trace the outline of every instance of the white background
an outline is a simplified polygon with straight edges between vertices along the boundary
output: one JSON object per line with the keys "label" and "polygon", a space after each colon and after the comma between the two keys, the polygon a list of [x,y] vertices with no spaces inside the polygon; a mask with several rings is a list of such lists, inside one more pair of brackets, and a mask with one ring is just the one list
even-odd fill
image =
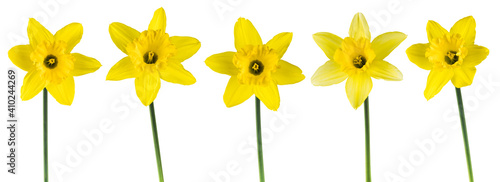
{"label": "white background", "polygon": [[[0,8],[0,52],[2,85],[6,87],[7,67],[14,67],[7,55],[8,49],[19,44],[28,44],[26,28],[29,17],[35,17],[53,33],[71,22],[83,23],[84,29],[83,38],[73,51],[98,59],[104,65],[94,73],[76,78],[76,95],[72,106],[62,106],[49,95],[49,153],[50,181],[69,182],[98,181],[158,181],[148,108],[142,105],[135,94],[133,79],[115,82],[105,81],[108,70],[125,55],[112,43],[107,28],[111,22],[121,22],[140,31],[146,30],[156,8],[164,7],[167,17],[167,32],[171,35],[193,36],[201,41],[201,49],[191,58],[184,62],[184,66],[198,79],[195,85],[185,86],[163,82],[155,103],[165,181],[192,182],[258,182],[258,169],[255,153],[255,123],[253,98],[233,108],[225,108],[222,97],[229,76],[212,72],[203,62],[210,55],[226,51],[234,51],[233,28],[238,16],[250,19],[266,42],[279,32],[294,32],[294,37],[284,59],[300,67],[306,76],[305,80],[297,84],[280,87],[281,106],[277,113],[263,107],[264,153],[266,177],[268,182],[331,181],[365,181],[363,109],[353,110],[345,94],[345,83],[326,87],[314,87],[310,82],[311,75],[328,59],[312,39],[312,34],[323,30],[346,38],[353,15],[358,12],[364,12],[372,31],[372,38],[387,31],[401,31],[409,36],[386,60],[398,67],[404,75],[404,80],[399,82],[376,80],[370,96],[372,153],[372,177],[375,182],[391,182],[389,175],[406,182],[464,182],[468,181],[466,163],[454,88],[451,82],[429,102],[423,96],[428,71],[419,68],[408,60],[405,51],[411,44],[427,42],[425,27],[428,20],[435,20],[448,30],[459,19],[473,14],[477,24],[476,44],[490,48],[490,55],[478,68],[473,85],[463,88],[475,181],[498,181],[500,157],[500,118],[498,114],[500,97],[498,26],[498,4],[493,1],[380,0],[344,1],[232,0],[109,1],[99,0],[25,0],[20,1],[2,1]],[[17,175],[6,173],[7,133],[6,128],[0,129],[2,162],[0,182],[43,181],[42,130],[42,95],[27,101],[19,101],[18,152]],[[418,142],[433,142],[426,145],[428,151],[419,147]],[[84,133],[94,133],[97,140],[88,139]],[[26,73],[18,68],[19,83]],[[210,175],[220,176],[218,181]],[[98,127],[108,124],[108,129]]]}

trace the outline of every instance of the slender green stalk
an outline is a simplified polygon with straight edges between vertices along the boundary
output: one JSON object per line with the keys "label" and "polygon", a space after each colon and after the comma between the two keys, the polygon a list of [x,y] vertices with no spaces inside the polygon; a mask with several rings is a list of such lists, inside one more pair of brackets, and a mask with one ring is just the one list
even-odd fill
{"label": "slender green stalk", "polygon": [[462,132],[463,136],[465,150],[468,168],[469,181],[472,182],[474,181],[473,176],[472,166],[471,161],[471,156],[469,146],[467,130],[465,116],[462,98],[461,89],[459,88],[455,88],[456,92],[458,106],[461,123]]}
{"label": "slender green stalk", "polygon": [[44,182],[48,182],[48,113],[47,90],[45,87],[43,90],[43,146],[44,166]]}
{"label": "slender green stalk", "polygon": [[160,148],[159,144],[158,135],[157,131],[155,114],[154,105],[152,102],[149,107],[150,109],[150,114],[151,120],[152,130],[154,141],[155,151],[157,164],[157,168],[159,177],[159,181],[162,182],[164,181],[163,174],[161,159],[160,152]]}
{"label": "slender green stalk", "polygon": [[364,108],[365,126],[365,151],[366,169],[366,180],[367,182],[371,182],[371,173],[370,146],[370,140],[369,113],[369,103],[368,96],[364,102]]}
{"label": "slender green stalk", "polygon": [[257,140],[258,156],[259,170],[260,182],[265,182],[264,170],[263,155],[262,143],[261,126],[261,122],[260,105],[260,101],[257,96],[255,96],[255,100],[256,116],[256,122]]}

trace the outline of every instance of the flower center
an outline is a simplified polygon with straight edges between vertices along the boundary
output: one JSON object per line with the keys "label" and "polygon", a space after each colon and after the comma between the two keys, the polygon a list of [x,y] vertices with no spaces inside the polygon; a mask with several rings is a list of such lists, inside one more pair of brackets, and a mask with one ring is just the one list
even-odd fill
{"label": "flower center", "polygon": [[456,51],[449,51],[445,56],[445,62],[449,64],[449,65],[453,65],[454,64],[459,60],[459,56],[458,56]]}
{"label": "flower center", "polygon": [[267,46],[263,45],[249,45],[237,51],[233,57],[233,64],[238,68],[239,72],[237,76],[240,83],[247,85],[265,85],[271,83],[272,79],[271,74],[276,71],[279,59],[276,53]]}
{"label": "flower center", "polygon": [[67,43],[59,40],[60,41],[49,42],[51,41],[43,41],[39,43],[35,49],[31,52],[30,57],[37,69],[40,73],[41,79],[50,83],[54,84],[58,84],[60,83],[69,76],[71,76],[72,72],[74,69],[75,57],[70,54],[66,52]]}
{"label": "flower center", "polygon": [[145,71],[151,71],[153,72],[164,68],[169,60],[169,58],[177,54],[177,49],[175,45],[170,42],[168,34],[159,30],[147,30],[142,32],[140,36],[128,44],[126,49],[135,69],[140,72]]}
{"label": "flower center", "polygon": [[257,60],[255,60],[251,62],[249,66],[249,72],[254,75],[259,75],[263,72],[264,68],[264,66],[261,61]]}
{"label": "flower center", "polygon": [[356,57],[353,61],[353,65],[357,68],[362,68],[366,63],[366,58],[364,56],[360,55]]}
{"label": "flower center", "polygon": [[44,66],[50,69],[54,69],[57,66],[58,62],[57,57],[51,54],[46,57],[45,58],[43,62]]}
{"label": "flower center", "polygon": [[450,68],[462,65],[464,59],[468,54],[468,49],[464,45],[464,41],[462,37],[458,34],[450,34],[448,33],[442,37],[436,38],[430,42],[430,46],[426,49],[425,55],[428,59],[433,65],[445,68]]}
{"label": "flower center", "polygon": [[148,51],[150,52],[146,52],[143,56],[143,61],[147,64],[154,64],[156,63],[158,59],[158,55],[154,52],[152,51]]}

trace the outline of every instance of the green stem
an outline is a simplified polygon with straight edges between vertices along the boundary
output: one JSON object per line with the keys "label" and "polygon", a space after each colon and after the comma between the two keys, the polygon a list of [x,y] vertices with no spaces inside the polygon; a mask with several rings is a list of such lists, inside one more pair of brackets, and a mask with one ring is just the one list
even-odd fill
{"label": "green stem", "polygon": [[369,103],[368,96],[364,102],[364,108],[365,126],[365,151],[366,169],[366,180],[367,182],[371,182],[371,171],[370,152],[370,140],[369,113]]}
{"label": "green stem", "polygon": [[43,90],[43,147],[44,167],[44,182],[48,182],[48,124],[48,113],[47,90],[45,87]]}
{"label": "green stem", "polygon": [[157,131],[155,113],[154,106],[153,102],[152,102],[149,107],[150,109],[150,114],[151,120],[152,130],[154,141],[155,150],[157,165],[158,173],[159,177],[159,181],[162,182],[164,181],[163,174],[161,159],[160,152],[160,148],[158,139],[158,135]]}
{"label": "green stem", "polygon": [[256,96],[255,95],[255,99],[256,117],[256,122],[257,140],[258,156],[259,170],[260,182],[265,182],[264,170],[263,157],[262,141],[261,128],[261,122],[260,105],[260,101],[258,97]]}
{"label": "green stem", "polygon": [[472,182],[474,181],[473,177],[473,173],[472,168],[470,151],[469,146],[467,130],[465,116],[462,98],[461,89],[459,88],[455,88],[456,92],[458,106],[461,123],[462,132],[463,136],[465,150],[468,168],[469,181]]}

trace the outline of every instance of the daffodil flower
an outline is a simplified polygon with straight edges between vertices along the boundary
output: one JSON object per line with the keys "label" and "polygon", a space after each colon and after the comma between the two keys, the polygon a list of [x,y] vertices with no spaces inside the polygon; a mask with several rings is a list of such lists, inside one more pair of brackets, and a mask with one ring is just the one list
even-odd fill
{"label": "daffodil flower", "polygon": [[147,30],[140,32],[128,26],[118,22],[112,23],[109,27],[109,32],[114,43],[123,53],[128,54],[111,68],[106,78],[108,80],[116,81],[131,78],[135,78],[135,83],[136,93],[140,100],[145,106],[149,106],[153,102],[157,95],[161,84],[160,79],[168,82],[186,85],[190,85],[195,83],[196,79],[189,71],[185,70],[181,63],[195,54],[199,49],[201,45],[199,41],[193,37],[181,36],[170,36],[165,32],[166,26],[166,16],[163,7],[156,10]]}
{"label": "daffodil flower", "polygon": [[449,32],[436,22],[431,20],[427,24],[427,34],[429,43],[423,44],[415,44],[408,48],[406,52],[409,60],[421,68],[427,70],[431,70],[427,80],[427,85],[424,92],[424,96],[428,100],[432,98],[441,91],[441,90],[450,80],[456,88],[459,88],[471,85],[476,72],[476,66],[482,62],[489,55],[489,50],[485,47],[474,44],[476,33],[475,29],[476,23],[473,17],[469,16],[462,19],[455,23]]}
{"label": "daffodil flower", "polygon": [[81,24],[77,23],[72,23],[57,31],[55,35],[50,32],[35,19],[29,18],[28,29],[29,45],[19,45],[10,49],[8,53],[10,59],[15,65],[23,70],[28,72],[24,78],[23,84],[21,88],[21,99],[24,101],[29,100],[46,88],[51,95],[61,104],[66,105],[71,105],[74,99],[75,89],[74,76],[78,76],[94,72],[102,66],[96,59],[77,53],[71,53],[72,49],[80,42],[83,32],[83,28]]}
{"label": "daffodil flower", "polygon": [[61,29],[54,35],[36,20],[30,17],[28,24],[27,32],[28,30],[29,45],[19,45],[14,47],[9,50],[8,55],[10,59],[15,65],[28,73],[25,75],[21,89],[21,99],[24,101],[29,100],[37,95],[43,90],[43,131],[44,181],[48,182],[48,95],[48,91],[60,104],[67,105],[71,105],[74,99],[75,89],[74,76],[78,76],[94,72],[102,66],[96,59],[77,53],[71,53],[72,49],[80,42],[83,32],[83,28],[81,24],[77,23],[71,23]]}
{"label": "daffodil flower", "polygon": [[382,79],[390,81],[400,81],[403,77],[401,72],[393,65],[384,60],[407,36],[400,32],[389,32],[378,36],[371,42],[371,36],[367,22],[363,14],[357,13],[353,19],[349,31],[349,36],[343,39],[333,34],[326,32],[320,32],[313,35],[313,38],[329,59],[330,59],[315,72],[311,79],[313,85],[318,86],[327,86],[340,83],[347,79],[345,89],[352,108],[357,109],[364,101],[365,127],[365,142],[366,164],[366,181],[371,182],[370,140],[369,119],[369,103],[368,96],[372,88],[372,77],[378,79]]}
{"label": "daffodil flower", "polygon": [[255,94],[266,106],[269,109],[275,111],[279,108],[280,103],[280,99],[277,85],[293,84],[301,81],[305,78],[300,68],[282,59],[292,39],[292,32],[284,32],[276,35],[264,45],[261,38],[253,24],[248,20],[240,17],[234,27],[234,37],[236,52],[230,51],[212,55],[206,59],[205,64],[215,72],[231,76],[224,93],[223,100],[227,107],[232,107],[241,104]]}
{"label": "daffodil flower", "polygon": [[201,45],[199,41],[193,37],[181,36],[170,36],[165,32],[166,28],[166,16],[163,7],[156,10],[147,30],[141,33],[134,29],[126,25],[117,22],[110,24],[109,31],[111,38],[117,47],[128,56],[123,58],[110,69],[106,79],[115,81],[130,78],[135,78],[135,85],[136,93],[140,100],[145,106],[149,106],[157,164],[158,173],[160,182],[164,181],[156,122],[154,106],[154,101],[160,88],[160,79],[173,83],[185,85],[190,85],[195,83],[196,79],[189,71],[185,70],[181,63],[185,60],[193,56],[199,49]]}
{"label": "daffodil flower", "polygon": [[231,76],[228,83],[224,94],[223,99],[227,107],[232,107],[241,104],[255,94],[257,145],[259,169],[260,182],[265,182],[264,171],[262,143],[260,107],[260,100],[264,103],[268,109],[275,111],[279,108],[280,102],[280,98],[277,85],[293,84],[301,81],[305,78],[300,68],[281,59],[288,48],[292,38],[292,33],[288,32],[280,33],[275,36],[265,44],[263,44],[261,37],[253,25],[249,20],[243,18],[239,18],[234,27],[234,40],[236,52],[229,51],[213,55],[207,58],[205,62],[213,71]]}
{"label": "daffodil flower", "polygon": [[399,81],[403,79],[402,73],[393,65],[384,60],[407,36],[400,32],[389,32],[378,36],[371,42],[371,36],[367,22],[363,14],[357,13],[353,19],[349,31],[349,36],[343,39],[331,33],[325,32],[320,32],[313,35],[313,38],[329,59],[325,64],[318,68],[311,79],[313,85],[318,86],[327,86],[340,83],[347,79],[345,87],[348,98],[352,107],[356,109],[363,103],[368,96],[372,88],[372,78],[388,80],[389,81]]}
{"label": "daffodil flower", "polygon": [[461,91],[461,88],[472,84],[476,71],[476,66],[480,64],[488,56],[489,52],[487,48],[475,44],[476,30],[476,24],[475,20],[471,15],[456,22],[449,32],[436,22],[431,20],[427,24],[427,34],[429,43],[425,44],[415,44],[408,48],[406,52],[409,60],[421,68],[430,71],[424,93],[425,98],[429,100],[439,93],[444,86],[451,80],[455,88],[463,138],[468,169],[469,181],[473,182],[473,175],[466,123]]}

